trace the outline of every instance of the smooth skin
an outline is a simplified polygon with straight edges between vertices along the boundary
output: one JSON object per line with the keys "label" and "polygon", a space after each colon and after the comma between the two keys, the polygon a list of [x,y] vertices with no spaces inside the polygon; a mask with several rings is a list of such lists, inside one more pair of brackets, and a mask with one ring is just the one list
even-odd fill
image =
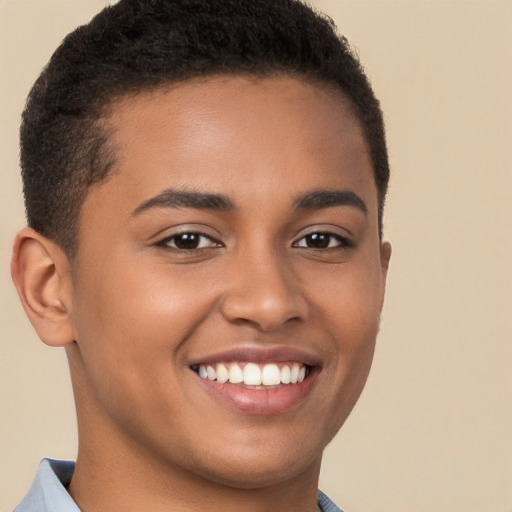
{"label": "smooth skin", "polygon": [[[383,301],[390,246],[379,239],[377,193],[368,149],[361,127],[345,98],[337,91],[289,77],[255,78],[221,76],[124,98],[113,105],[109,126],[116,162],[112,177],[90,190],[81,211],[78,255],[70,261],[57,245],[26,227],[16,238],[12,269],[13,277],[28,315],[45,344],[66,347],[76,400],[80,440],[76,470],[69,491],[83,511],[268,511],[311,512],[316,510],[316,496],[322,451],[344,422],[359,397],[370,369]],[[217,400],[191,366],[200,361],[232,349],[264,354],[272,350],[298,350],[315,360],[315,373],[307,392],[298,403],[276,414],[254,414]],[[325,207],[326,191],[336,198]],[[318,192],[321,201],[310,200]]]}

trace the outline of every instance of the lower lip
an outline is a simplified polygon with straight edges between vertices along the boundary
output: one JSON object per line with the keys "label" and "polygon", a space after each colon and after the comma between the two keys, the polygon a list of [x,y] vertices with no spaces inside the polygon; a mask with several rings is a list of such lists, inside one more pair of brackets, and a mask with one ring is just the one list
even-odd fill
{"label": "lower lip", "polygon": [[267,389],[255,389],[227,383],[221,383],[197,376],[203,387],[217,399],[230,407],[248,414],[259,415],[274,415],[283,413],[297,406],[307,398],[311,391],[318,372],[314,368],[306,379],[300,383],[280,386]]}

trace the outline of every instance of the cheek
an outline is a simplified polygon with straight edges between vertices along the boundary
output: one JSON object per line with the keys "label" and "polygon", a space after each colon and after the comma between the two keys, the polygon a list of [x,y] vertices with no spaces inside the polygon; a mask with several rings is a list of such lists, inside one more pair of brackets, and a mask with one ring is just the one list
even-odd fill
{"label": "cheek", "polygon": [[73,301],[76,338],[86,370],[93,381],[101,382],[108,379],[109,390],[118,385],[122,393],[123,386],[130,387],[133,393],[151,383],[168,377],[163,374],[169,371],[170,366],[179,364],[181,342],[189,337],[208,313],[214,300],[206,287],[197,294],[197,285],[189,276],[170,272],[169,267],[163,265],[155,266],[141,263],[129,265],[117,258],[115,265],[105,265],[101,270],[78,279],[75,288],[75,296]]}
{"label": "cheek", "polygon": [[[206,288],[199,295],[190,276],[170,274],[168,266],[151,267],[147,264],[125,265],[119,258],[114,265],[109,265],[77,282],[73,304],[81,371],[81,388],[88,397],[87,403],[99,418],[109,417],[121,429],[134,435],[143,430],[155,429],[156,424],[169,427],[174,424],[178,411],[183,408],[183,398],[179,390],[179,379],[183,372],[183,358],[187,344],[182,342],[189,338],[211,308],[212,300]],[[145,425],[149,417],[155,425]],[[134,417],[133,411],[140,411]]]}
{"label": "cheek", "polygon": [[317,316],[326,320],[330,325],[332,330],[339,334],[340,341],[352,346],[373,338],[378,328],[382,299],[383,287],[380,269],[377,264],[373,263],[373,259],[365,259],[361,258],[353,262],[331,268],[331,272],[313,275],[309,279],[315,286],[309,286],[309,290],[314,290],[309,301],[319,309]]}
{"label": "cheek", "polygon": [[[371,260],[363,260],[354,264],[338,267],[330,277],[325,277],[318,290],[322,290],[312,302],[316,302],[318,309],[313,315],[322,321],[330,336],[330,341],[328,359],[331,370],[330,374],[336,383],[335,388],[339,390],[337,401],[351,408],[359,396],[366,381],[373,358],[376,337],[379,329],[382,291],[382,280],[379,268],[371,264]],[[339,411],[342,415],[347,412]]]}
{"label": "cheek", "polygon": [[74,309],[80,314],[76,319],[83,338],[110,337],[113,344],[118,339],[128,339],[138,336],[150,338],[151,333],[158,333],[167,338],[186,336],[187,325],[194,316],[201,316],[203,307],[209,301],[204,289],[198,294],[193,282],[185,275],[181,276],[179,272],[172,272],[164,265],[149,265],[145,262],[126,264],[118,260],[115,265],[106,266],[99,272],[79,277],[75,286]]}

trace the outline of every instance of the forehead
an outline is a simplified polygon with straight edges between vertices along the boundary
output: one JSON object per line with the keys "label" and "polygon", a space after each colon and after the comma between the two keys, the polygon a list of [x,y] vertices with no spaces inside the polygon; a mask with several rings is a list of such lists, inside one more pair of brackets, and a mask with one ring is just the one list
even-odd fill
{"label": "forehead", "polygon": [[191,81],[121,99],[114,104],[109,118],[110,139],[116,158],[112,181],[117,191],[126,188],[123,193],[124,202],[135,207],[137,202],[170,187],[218,192],[228,195],[248,196],[254,199],[273,190],[288,189],[290,197],[307,189],[316,188],[356,187],[362,184],[374,188],[373,170],[363,131],[350,103],[341,92],[325,86],[311,84],[290,77],[256,78],[222,76],[201,80]]}

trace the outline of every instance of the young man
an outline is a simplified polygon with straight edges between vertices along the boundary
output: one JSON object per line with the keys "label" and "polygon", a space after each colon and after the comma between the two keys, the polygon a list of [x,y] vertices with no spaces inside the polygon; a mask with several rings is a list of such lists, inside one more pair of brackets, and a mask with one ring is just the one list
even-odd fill
{"label": "young man", "polygon": [[340,509],[317,490],[322,452],[344,422],[362,391],[370,367],[383,299],[390,248],[382,239],[382,214],[389,172],[380,107],[355,57],[329,21],[296,0],[123,0],[65,38],[30,93],[21,128],[21,161],[29,227],[19,232],[14,249],[12,275],[27,314],[44,343],[67,348],[80,431],[77,463],[43,460],[31,490],[16,511],[250,511],[329,512]]}

